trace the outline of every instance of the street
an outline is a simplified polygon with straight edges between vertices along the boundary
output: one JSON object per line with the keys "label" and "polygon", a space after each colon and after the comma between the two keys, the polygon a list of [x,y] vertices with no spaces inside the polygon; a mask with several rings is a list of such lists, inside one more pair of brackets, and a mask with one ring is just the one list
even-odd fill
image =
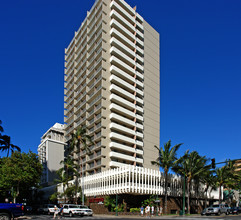
{"label": "street", "polygon": [[[207,220],[239,220],[240,218],[240,216],[235,215],[231,215],[211,216],[203,216],[199,215],[191,216],[155,216],[150,218],[137,216],[120,216],[102,215],[96,215],[92,217],[63,217],[60,219],[67,220],[81,220],[102,219],[118,219],[122,220],[129,219],[135,220],[146,219],[160,219],[164,220],[169,219],[181,220],[185,219],[190,220],[200,219]],[[24,217],[18,219],[31,219],[38,220],[49,219],[53,219],[53,216],[43,215],[31,215]]]}

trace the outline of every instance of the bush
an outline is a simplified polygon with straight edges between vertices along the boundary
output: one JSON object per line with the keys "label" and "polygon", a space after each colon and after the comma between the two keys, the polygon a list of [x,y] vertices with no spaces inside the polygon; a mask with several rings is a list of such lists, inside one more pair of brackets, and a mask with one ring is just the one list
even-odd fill
{"label": "bush", "polygon": [[130,208],[130,212],[132,213],[136,212],[140,212],[140,208]]}

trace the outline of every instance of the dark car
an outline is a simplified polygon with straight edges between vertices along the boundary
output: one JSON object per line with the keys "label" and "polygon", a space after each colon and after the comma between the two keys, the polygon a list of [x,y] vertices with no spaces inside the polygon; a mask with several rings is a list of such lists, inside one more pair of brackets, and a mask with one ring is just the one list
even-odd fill
{"label": "dark car", "polygon": [[24,206],[22,204],[6,203],[0,203],[0,219],[8,220],[13,219],[17,217],[23,216],[24,214]]}
{"label": "dark car", "polygon": [[32,214],[33,209],[32,206],[24,206],[24,213],[27,214]]}
{"label": "dark car", "polygon": [[238,215],[240,211],[239,208],[240,207],[231,207],[230,212],[230,214],[234,214]]}
{"label": "dark car", "polygon": [[207,211],[207,209],[206,208],[202,210],[201,215],[203,215],[201,216],[206,215]]}

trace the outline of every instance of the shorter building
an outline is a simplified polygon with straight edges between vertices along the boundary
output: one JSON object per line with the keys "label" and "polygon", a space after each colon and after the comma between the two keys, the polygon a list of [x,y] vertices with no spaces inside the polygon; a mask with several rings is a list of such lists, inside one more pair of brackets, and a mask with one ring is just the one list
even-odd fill
{"label": "shorter building", "polygon": [[[120,201],[126,204],[126,209],[128,212],[128,207],[133,208],[140,207],[143,200],[153,195],[162,203],[164,196],[165,177],[163,173],[157,170],[146,168],[128,165],[113,169],[110,169],[94,175],[89,175],[79,179],[78,185],[81,186],[84,193],[87,198],[87,203],[93,210],[97,214],[105,214],[107,210],[103,203],[107,196],[114,196],[118,195]],[[183,178],[177,175],[169,174],[168,177],[168,213],[177,213],[182,210],[183,188]],[[192,209],[192,213],[196,213],[202,209],[206,196],[209,201],[213,202],[219,200],[219,189],[215,190],[209,189],[207,195],[205,192],[205,185],[200,184],[196,185],[192,181],[190,195]],[[59,193],[63,193],[63,184],[59,184],[57,189]],[[69,186],[76,184],[75,180],[69,182]],[[63,197],[58,200],[63,202]],[[187,190],[186,195],[187,197]]]}
{"label": "shorter building", "polygon": [[64,126],[63,124],[55,123],[41,138],[41,142],[39,146],[38,147],[38,154],[40,161],[43,166],[43,172],[41,178],[41,185],[44,186],[49,186],[54,184],[54,180],[57,178],[56,173],[57,170],[61,168],[60,161],[64,160],[64,148],[65,144],[64,131]]}

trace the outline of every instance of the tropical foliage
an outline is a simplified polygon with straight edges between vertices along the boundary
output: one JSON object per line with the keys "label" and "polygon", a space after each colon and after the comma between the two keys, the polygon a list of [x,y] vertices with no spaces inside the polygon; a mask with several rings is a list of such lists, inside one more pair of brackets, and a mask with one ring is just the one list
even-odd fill
{"label": "tropical foliage", "polygon": [[10,150],[12,154],[13,153],[15,149],[20,152],[22,150],[19,147],[11,143],[11,139],[10,136],[5,135],[1,135],[0,138],[0,149],[3,153],[3,151],[7,151],[7,157],[9,157],[9,156]]}
{"label": "tropical foliage", "polygon": [[[74,200],[76,204],[78,202],[76,201],[80,198],[76,195],[82,196],[81,188],[79,185],[80,172],[83,170],[80,167],[80,157],[77,157],[77,163],[76,163],[74,158],[74,154],[79,154],[77,153],[83,154],[87,153],[87,156],[90,152],[89,145],[92,144],[91,138],[90,137],[86,132],[86,128],[80,126],[72,136],[71,140],[69,141],[68,150],[69,155],[67,156],[65,160],[61,161],[62,168],[59,169],[57,173],[59,177],[58,183],[59,182],[63,183],[63,194],[59,196],[63,196],[66,203],[67,198],[69,202]],[[73,185],[69,185],[69,180],[74,180],[74,184]],[[81,160],[83,163],[83,158]],[[82,163],[81,167],[83,167]],[[83,176],[83,171],[82,174]]]}
{"label": "tropical foliage", "polygon": [[10,136],[6,135],[2,135],[2,132],[4,132],[4,130],[2,126],[2,122],[0,119],[0,151],[5,152],[6,150],[7,154],[7,157],[9,157],[10,150],[13,154],[14,150],[20,151],[19,152],[21,151],[20,147],[17,146],[11,143],[11,139]]}
{"label": "tropical foliage", "polygon": [[116,204],[116,200],[115,196],[106,196],[104,200],[104,206],[108,208],[109,211],[114,212],[115,210]]}
{"label": "tropical foliage", "polygon": [[[164,173],[165,180],[164,189],[165,187],[164,194],[165,198],[164,205],[164,210],[167,214],[167,197],[168,175],[169,170],[173,171],[184,178],[186,183],[187,210],[190,215],[190,206],[191,188],[194,189],[196,196],[196,202],[198,205],[198,195],[200,195],[199,189],[200,183],[204,185],[204,190],[203,194],[205,197],[205,208],[207,205],[208,192],[209,194],[213,190],[218,188],[220,193],[219,196],[219,203],[221,203],[222,194],[221,193],[223,188],[230,192],[234,189],[241,191],[241,171],[238,172],[234,170],[237,168],[232,161],[227,161],[226,165],[216,169],[217,170],[212,170],[209,160],[204,156],[202,156],[196,151],[189,152],[189,150],[186,151],[183,156],[177,159],[177,152],[181,144],[176,145],[171,148],[171,141],[168,141],[163,147],[159,148],[157,146],[153,146],[158,150],[158,156],[156,161],[151,161],[152,165],[155,165],[163,169]],[[148,203],[142,203],[144,206]],[[146,201],[149,203],[151,201]]]}
{"label": "tropical foliage", "polygon": [[168,178],[168,174],[169,170],[173,168],[174,164],[176,163],[177,157],[177,152],[180,147],[183,144],[178,144],[172,147],[171,146],[171,142],[170,140],[164,145],[165,146],[160,148],[156,146],[154,146],[158,151],[158,156],[156,160],[157,161],[151,161],[151,165],[155,165],[163,169],[164,170],[165,184],[165,189],[164,196],[165,194],[164,209],[165,213],[167,213],[167,196]]}
{"label": "tropical foliage", "polygon": [[[0,119],[0,132],[1,132],[5,131],[4,130],[2,126],[2,121]],[[0,134],[1,136],[1,133]]]}
{"label": "tropical foliage", "polygon": [[177,174],[179,174],[185,178],[187,183],[187,207],[189,215],[190,213],[190,192],[192,180],[194,180],[200,177],[201,176],[211,168],[211,167],[207,165],[208,160],[207,160],[205,156],[200,156],[197,151],[192,151],[190,154],[189,151],[186,151],[184,155],[180,158],[177,161],[173,169]]}

